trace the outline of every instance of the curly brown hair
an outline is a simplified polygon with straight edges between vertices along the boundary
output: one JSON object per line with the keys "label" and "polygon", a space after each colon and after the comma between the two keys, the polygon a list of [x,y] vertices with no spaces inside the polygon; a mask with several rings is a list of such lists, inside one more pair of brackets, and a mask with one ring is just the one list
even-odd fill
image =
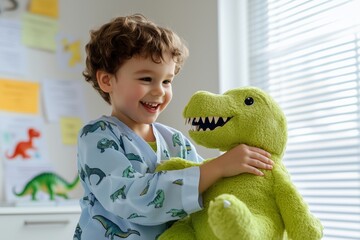
{"label": "curly brown hair", "polygon": [[86,81],[89,82],[108,104],[111,104],[109,94],[102,91],[97,81],[96,74],[97,70],[102,70],[111,74],[115,74],[120,67],[129,59],[136,55],[147,58],[150,57],[156,63],[161,63],[164,59],[164,53],[170,53],[176,64],[174,75],[178,73],[188,55],[188,49],[176,33],[166,28],[158,26],[140,14],[136,14],[123,17],[118,17],[105,24],[98,29],[90,31],[90,41],[85,45],[86,55],[86,67],[83,73]]}

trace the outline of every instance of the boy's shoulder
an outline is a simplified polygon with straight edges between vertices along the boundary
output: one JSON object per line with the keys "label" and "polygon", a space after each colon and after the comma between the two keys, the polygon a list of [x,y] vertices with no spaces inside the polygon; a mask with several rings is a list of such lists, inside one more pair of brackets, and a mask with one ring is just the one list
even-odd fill
{"label": "boy's shoulder", "polygon": [[89,121],[82,127],[81,132],[81,137],[85,135],[86,137],[87,133],[99,131],[105,131],[110,130],[110,132],[115,133],[126,132],[126,125],[121,122],[110,116],[105,116],[105,115]]}
{"label": "boy's shoulder", "polygon": [[101,125],[103,124],[112,126],[116,126],[120,128],[124,128],[127,126],[119,120],[114,117],[110,116],[103,115],[95,119],[88,121],[88,122],[84,127],[92,125]]}
{"label": "boy's shoulder", "polygon": [[108,121],[109,117],[104,115],[102,116],[101,116],[97,118],[89,120],[86,122],[85,126],[87,125],[91,125],[96,123],[99,122],[104,121]]}

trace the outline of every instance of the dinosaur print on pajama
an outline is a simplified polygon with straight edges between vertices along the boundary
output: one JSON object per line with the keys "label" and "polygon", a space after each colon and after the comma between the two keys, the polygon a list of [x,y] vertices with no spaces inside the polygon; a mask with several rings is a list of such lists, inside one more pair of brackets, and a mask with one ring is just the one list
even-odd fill
{"label": "dinosaur print on pajama", "polygon": [[162,161],[168,160],[172,157],[182,157],[194,162],[201,162],[202,158],[197,154],[194,146],[183,134],[174,129],[158,123],[153,123],[152,127],[156,140],[156,153],[150,145],[137,135],[129,128],[114,117],[103,116],[98,119],[87,124],[80,132],[78,138],[78,172],[84,191],[84,196],[80,200],[82,211],[78,226],[74,234],[75,240],[81,231],[81,239],[88,239],[105,240],[112,239],[117,240],[123,238],[130,240],[155,240],[168,226],[168,222],[182,218],[193,212],[201,209],[198,190],[199,174],[199,168],[197,167],[171,172],[165,171],[155,172],[155,168]]}

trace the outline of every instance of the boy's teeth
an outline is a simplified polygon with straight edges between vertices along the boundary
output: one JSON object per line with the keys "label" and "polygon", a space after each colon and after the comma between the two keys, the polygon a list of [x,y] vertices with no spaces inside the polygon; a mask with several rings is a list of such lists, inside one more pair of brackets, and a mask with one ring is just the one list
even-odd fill
{"label": "boy's teeth", "polygon": [[157,105],[159,104],[155,103],[144,102],[145,105],[150,105],[148,106],[154,107],[159,106]]}

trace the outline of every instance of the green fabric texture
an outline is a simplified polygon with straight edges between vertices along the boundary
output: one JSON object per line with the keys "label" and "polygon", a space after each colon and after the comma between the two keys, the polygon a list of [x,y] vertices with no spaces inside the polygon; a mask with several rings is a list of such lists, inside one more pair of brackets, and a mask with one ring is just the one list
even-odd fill
{"label": "green fabric texture", "polygon": [[147,142],[154,151],[155,152],[157,152],[157,146],[155,141],[153,142]]}
{"label": "green fabric texture", "polygon": [[[185,108],[183,114],[186,119],[191,119],[192,128],[189,132],[190,137],[198,144],[210,148],[226,151],[240,144],[245,144],[259,147],[271,153],[271,159],[275,162],[273,170],[263,170],[265,175],[261,177],[246,173],[218,181],[203,194],[204,209],[176,222],[160,236],[158,240],[189,240],[193,239],[210,240],[268,240],[278,239],[311,240],[321,239],[323,228],[319,220],[313,216],[304,200],[293,184],[282,160],[286,148],[287,136],[287,128],[285,115],[279,106],[269,94],[255,87],[243,87],[230,90],[222,95],[201,91],[194,94]],[[179,169],[199,165],[179,158],[174,158],[158,166],[157,171]]]}

